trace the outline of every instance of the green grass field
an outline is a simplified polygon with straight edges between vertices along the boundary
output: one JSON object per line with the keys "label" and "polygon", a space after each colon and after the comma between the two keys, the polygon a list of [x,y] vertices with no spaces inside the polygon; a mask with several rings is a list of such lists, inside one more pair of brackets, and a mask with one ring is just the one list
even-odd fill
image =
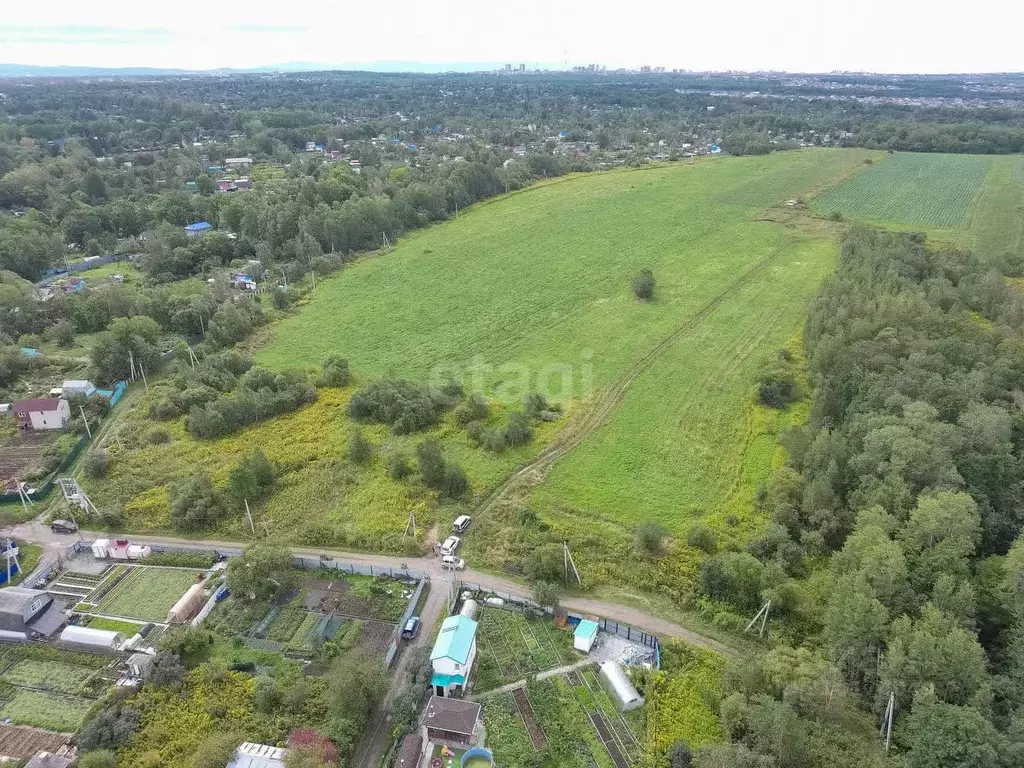
{"label": "green grass field", "polygon": [[[355,371],[417,379],[458,377],[470,387],[513,400],[547,382],[552,397],[578,397],[603,386],[675,328],[681,316],[697,311],[711,297],[725,289],[743,270],[791,241],[784,227],[752,220],[759,209],[808,193],[860,169],[862,159],[876,153],[837,150],[790,153],[579,177],[539,186],[469,210],[455,221],[407,236],[392,252],[362,262],[323,282],[306,308],[277,325],[274,341],[257,355],[260,362],[273,367],[315,363],[334,353],[347,357]],[[636,301],[630,290],[630,279],[642,268],[651,268],[657,281],[657,300],[649,305]],[[572,371],[571,386],[563,386],[556,373]]]}
{"label": "green grass field", "polygon": [[98,608],[97,612],[149,621],[164,621],[169,610],[192,584],[196,583],[196,570],[138,567],[105,597]]}

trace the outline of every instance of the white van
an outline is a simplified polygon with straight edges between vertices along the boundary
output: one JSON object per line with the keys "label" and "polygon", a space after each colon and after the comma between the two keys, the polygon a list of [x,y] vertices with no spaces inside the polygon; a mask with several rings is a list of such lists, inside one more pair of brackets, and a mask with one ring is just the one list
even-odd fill
{"label": "white van", "polygon": [[443,569],[454,570],[465,570],[465,560],[453,555],[446,555],[441,558],[441,565]]}
{"label": "white van", "polygon": [[460,544],[460,538],[456,536],[449,536],[442,544],[440,548],[440,554],[443,556],[453,555],[459,546]]}
{"label": "white van", "polygon": [[472,517],[468,515],[461,515],[456,518],[453,524],[453,531],[460,533],[464,532],[470,525]]}

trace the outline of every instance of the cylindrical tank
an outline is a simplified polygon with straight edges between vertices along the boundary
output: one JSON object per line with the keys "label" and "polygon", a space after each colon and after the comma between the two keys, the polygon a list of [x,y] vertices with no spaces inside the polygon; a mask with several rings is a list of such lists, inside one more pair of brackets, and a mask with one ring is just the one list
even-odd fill
{"label": "cylindrical tank", "polygon": [[476,601],[472,599],[466,599],[464,602],[460,611],[460,615],[476,621],[478,618],[480,607]]}
{"label": "cylindrical tank", "polygon": [[484,602],[488,605],[496,607],[502,607],[504,604],[504,600],[500,598],[496,597],[487,597]]}

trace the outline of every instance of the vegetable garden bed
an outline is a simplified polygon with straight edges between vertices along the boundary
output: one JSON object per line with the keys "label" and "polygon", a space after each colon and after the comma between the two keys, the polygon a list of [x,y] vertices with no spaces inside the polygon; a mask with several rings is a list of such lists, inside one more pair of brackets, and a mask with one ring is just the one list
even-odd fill
{"label": "vegetable garden bed", "polygon": [[0,709],[0,719],[10,718],[14,724],[27,725],[64,732],[74,732],[80,727],[93,704],[91,700],[66,696],[52,693],[25,689],[18,689],[14,694]]}
{"label": "vegetable garden bed", "polygon": [[475,690],[486,691],[577,660],[580,656],[572,647],[572,635],[567,631],[554,627],[548,619],[529,619],[517,612],[488,608],[481,613],[478,631],[479,660]]}
{"label": "vegetable garden bed", "polygon": [[8,684],[24,688],[44,690],[58,693],[79,694],[85,690],[90,680],[96,674],[95,670],[54,661],[45,661],[28,659],[18,661],[2,673],[1,679]]}

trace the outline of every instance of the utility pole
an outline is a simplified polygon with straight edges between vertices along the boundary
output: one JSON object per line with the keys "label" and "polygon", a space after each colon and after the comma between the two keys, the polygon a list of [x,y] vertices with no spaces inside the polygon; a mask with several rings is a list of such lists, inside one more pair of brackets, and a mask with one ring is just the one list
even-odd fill
{"label": "utility pole", "polygon": [[407,538],[410,534],[414,539],[417,535],[417,527],[415,515],[415,511],[411,509],[410,513],[405,531],[403,535],[403,539]]}
{"label": "utility pole", "polygon": [[79,405],[80,412],[87,431],[88,437],[92,440],[92,435],[88,420],[85,413],[83,405]]}
{"label": "utility pole", "polygon": [[253,536],[256,536],[254,523],[249,506],[247,499],[244,500],[246,515],[246,519],[248,520],[251,530]]}
{"label": "utility pole", "polygon": [[23,482],[15,479],[15,483],[17,487],[18,492],[25,514],[28,515],[28,505],[35,504],[29,497],[25,490]]}
{"label": "utility pole", "polygon": [[579,586],[582,586],[582,580],[576,567],[567,541],[563,541],[564,575],[565,580],[568,582],[570,568]]}
{"label": "utility pole", "polygon": [[130,380],[135,382],[136,378],[136,374],[133,351],[129,350]]}
{"label": "utility pole", "polygon": [[748,624],[744,630],[744,633],[748,632],[755,624],[760,618],[761,620],[760,627],[758,633],[759,638],[763,638],[771,605],[771,600],[768,600],[759,610]]}
{"label": "utility pole", "polygon": [[139,367],[146,391],[148,392],[148,382],[142,365],[140,360]]}
{"label": "utility pole", "polygon": [[882,725],[880,729],[880,735],[884,735],[885,739],[885,748],[887,754],[891,745],[891,739],[893,723],[895,711],[895,693],[891,692],[884,712]]}

